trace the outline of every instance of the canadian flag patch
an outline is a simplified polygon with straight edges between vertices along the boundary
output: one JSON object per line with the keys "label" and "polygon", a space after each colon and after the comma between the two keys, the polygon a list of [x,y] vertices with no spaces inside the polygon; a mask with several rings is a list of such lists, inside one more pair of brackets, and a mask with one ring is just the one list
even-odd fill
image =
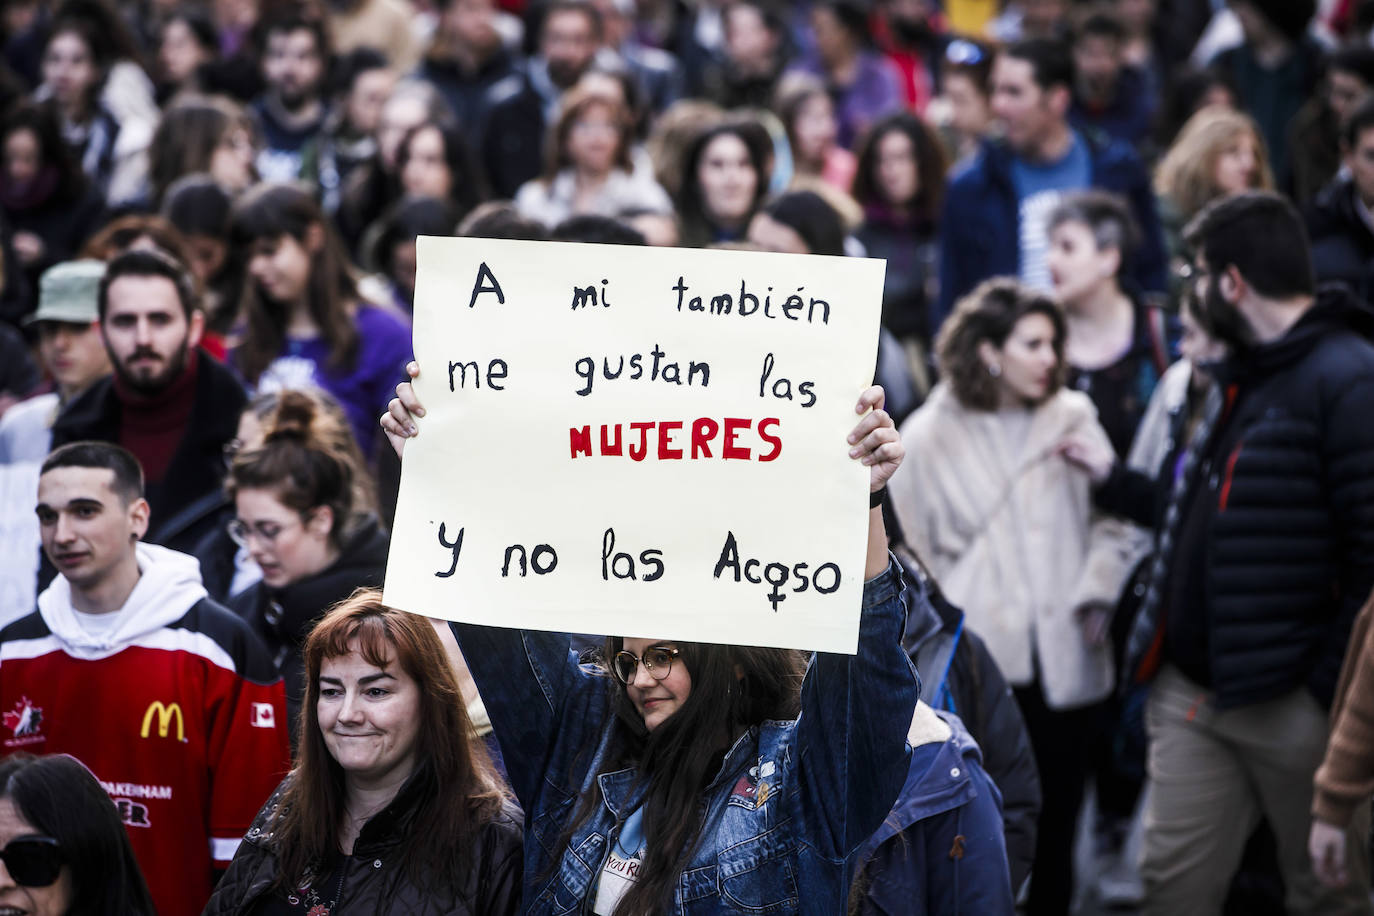
{"label": "canadian flag patch", "polygon": [[275,728],[275,715],[273,703],[258,703],[251,703],[251,727],[266,728]]}

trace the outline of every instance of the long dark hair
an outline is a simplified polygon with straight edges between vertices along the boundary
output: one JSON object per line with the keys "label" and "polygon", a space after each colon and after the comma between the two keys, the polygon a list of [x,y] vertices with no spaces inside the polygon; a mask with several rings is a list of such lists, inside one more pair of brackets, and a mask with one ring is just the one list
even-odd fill
{"label": "long dark hair", "polygon": [[[88,180],[67,144],[63,141],[58,115],[52,106],[21,103],[10,110],[0,123],[0,143],[7,141],[10,136],[20,131],[30,131],[37,141],[40,152],[41,170],[54,170],[55,184],[51,196],[44,201],[68,203],[78,200],[89,188]],[[6,187],[9,181],[7,172],[0,170],[0,188]]]}
{"label": "long dark hair", "polygon": [[706,129],[696,136],[688,147],[683,159],[683,167],[677,203],[683,226],[683,244],[690,246],[704,246],[714,241],[715,225],[711,216],[707,213],[705,197],[700,184],[698,173],[705,151],[715,139],[725,135],[737,137],[744,143],[757,179],[753,207],[755,211],[768,191],[771,169],[771,146],[766,130],[757,121],[733,120]]}
{"label": "long dark hair", "polygon": [[483,172],[470,146],[456,126],[444,120],[427,120],[409,131],[405,136],[397,151],[396,171],[398,182],[409,160],[411,146],[417,136],[430,128],[438,133],[444,150],[444,159],[451,178],[448,202],[460,220],[475,206],[487,198],[487,183]]}
{"label": "long dark hair", "polygon": [[[800,711],[800,690],[806,667],[805,655],[797,650],[675,642],[680,654],[674,664],[683,664],[691,674],[691,692],[679,710],[649,733],[621,683],[614,677],[607,676],[620,753],[612,755],[609,771],[636,764],[646,793],[642,809],[646,852],[637,881],[615,909],[617,916],[659,913],[671,906],[671,893],[695,848],[701,829],[701,796],[734,741],[743,731],[764,721],[795,719]],[[555,868],[577,828],[588,820],[602,800],[598,781],[583,797],[552,861]],[[623,648],[623,638],[613,636],[604,644],[606,662]]]}
{"label": "long dark hair", "polygon": [[247,113],[235,103],[225,98],[192,96],[178,99],[165,110],[149,147],[149,177],[155,204],[160,204],[169,186],[179,178],[192,173],[208,172],[216,149],[228,134],[239,128],[254,135],[254,125]]}
{"label": "long dark hair", "polygon": [[11,800],[21,816],[39,832],[58,841],[65,863],[70,871],[73,894],[69,913],[78,916],[154,916],[155,910],[118,813],[109,796],[89,770],[73,757],[62,755],[39,757],[20,752],[0,762],[0,796]]}
{"label": "long dark hair", "polygon": [[[328,345],[330,356],[328,363],[331,368],[352,367],[357,359],[358,335],[351,310],[359,294],[341,243],[312,195],[296,185],[268,183],[249,189],[236,205],[231,220],[232,244],[242,251],[259,240],[278,240],[288,235],[303,245],[310,227],[318,227],[324,241],[312,257],[307,293],[309,312]],[[234,357],[246,380],[254,384],[284,348],[289,308],[266,297],[254,282],[245,283],[242,311],[248,330]]]}
{"label": "long dark hair", "polygon": [[416,774],[426,796],[418,805],[401,856],[415,885],[431,889],[445,881],[463,880],[462,867],[480,829],[499,814],[508,793],[482,742],[476,740],[452,666],[429,620],[384,606],[377,589],[360,589],[324,616],[310,633],[303,650],[307,689],[299,725],[299,756],[272,823],[280,868],[275,885],[290,890],[340,855],[336,838],[345,815],[345,774],[324,743],[318,717],[319,677],[324,659],[349,656],[354,640],[361,657],[374,666],[396,663],[418,684],[420,703]]}
{"label": "long dark hair", "polygon": [[898,132],[907,136],[912,144],[918,185],[914,199],[908,203],[913,224],[933,231],[937,224],[945,193],[947,164],[946,156],[938,138],[930,126],[918,116],[909,112],[899,112],[883,118],[874,123],[861,141],[853,187],[853,196],[862,206],[890,209],[894,202],[886,200],[877,178],[878,153],[882,140],[891,133]]}

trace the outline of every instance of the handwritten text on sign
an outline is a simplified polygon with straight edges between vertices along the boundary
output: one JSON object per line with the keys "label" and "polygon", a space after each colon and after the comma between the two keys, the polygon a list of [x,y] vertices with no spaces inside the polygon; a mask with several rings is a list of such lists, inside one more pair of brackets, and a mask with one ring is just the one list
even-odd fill
{"label": "handwritten text on sign", "polygon": [[776,254],[424,237],[418,243],[414,351],[423,372],[414,387],[428,411],[407,449],[385,588],[388,604],[426,615],[489,625],[847,652],[855,651],[866,545],[868,468],[849,458],[845,436],[857,421],[854,404],[872,378],[883,277],[881,261]]}

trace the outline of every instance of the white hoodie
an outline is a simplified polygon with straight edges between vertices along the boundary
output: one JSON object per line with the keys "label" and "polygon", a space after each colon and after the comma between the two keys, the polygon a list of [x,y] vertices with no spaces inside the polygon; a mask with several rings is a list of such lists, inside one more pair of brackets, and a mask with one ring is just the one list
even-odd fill
{"label": "white hoodie", "polygon": [[[112,613],[115,619],[105,631],[94,637],[84,629],[72,605],[70,582],[60,574],[38,598],[38,610],[48,628],[69,655],[81,659],[92,660],[107,657],[131,645],[162,645],[178,634],[160,633],[208,595],[202,583],[199,563],[194,557],[159,546],[139,543],[136,549],[140,578],[123,606]],[[194,639],[198,635],[185,630],[180,636]]]}

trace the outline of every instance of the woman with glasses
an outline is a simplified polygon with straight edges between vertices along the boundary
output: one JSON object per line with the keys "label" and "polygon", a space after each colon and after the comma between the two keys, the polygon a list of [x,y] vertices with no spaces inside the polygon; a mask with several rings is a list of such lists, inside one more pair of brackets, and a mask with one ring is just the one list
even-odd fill
{"label": "woman with glasses", "polygon": [[375,516],[360,501],[360,495],[369,492],[356,446],[345,449],[339,422],[316,397],[297,391],[281,392],[275,409],[263,423],[262,443],[235,455],[225,484],[237,512],[227,531],[261,571],[261,581],[231,600],[229,606],[250,623],[269,646],[285,682],[293,740],[305,688],[300,650],[313,624],[322,613],[361,586],[381,586],[389,543]]}
{"label": "woman with glasses", "polygon": [[672,203],[663,188],[644,170],[636,170],[631,158],[634,135],[630,111],[617,99],[607,94],[576,88],[564,98],[562,111],[548,138],[548,157],[544,174],[522,185],[513,201],[522,216],[542,222],[550,228],[573,216],[588,214],[613,217],[630,210],[672,213]]}
{"label": "woman with glasses", "polygon": [[304,646],[305,699],[296,765],[262,809],[205,910],[205,916],[251,916],[353,914],[377,916],[510,916],[519,911],[522,864],[520,813],[473,730],[452,668],[430,620],[382,606],[379,591],[361,590],[319,620]]}
{"label": "woman with glasses", "polygon": [[41,757],[18,753],[0,762],[0,912],[42,916],[154,916],[153,904],[115,806],[94,776],[75,758],[64,755]]}
{"label": "woman with glasses", "polygon": [[[797,651],[634,637],[610,637],[601,665],[581,665],[567,635],[460,624],[452,625],[489,712],[515,792],[526,812],[524,905],[526,914],[838,913],[844,912],[851,854],[882,824],[905,781],[911,755],[907,740],[918,689],[900,640],[904,620],[898,567],[889,557],[881,507],[883,487],[904,456],[879,386],[860,394],[855,411],[862,416],[843,447],[871,470],[865,582],[856,656],[816,653],[809,662]],[[399,454],[423,411],[409,383],[402,383],[382,423]]]}

